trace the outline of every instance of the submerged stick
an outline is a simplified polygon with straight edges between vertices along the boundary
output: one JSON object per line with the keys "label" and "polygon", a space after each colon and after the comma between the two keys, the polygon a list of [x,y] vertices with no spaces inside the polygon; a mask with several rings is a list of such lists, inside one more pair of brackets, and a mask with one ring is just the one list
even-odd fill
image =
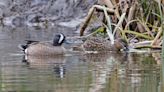
{"label": "submerged stick", "polygon": [[151,46],[153,45],[149,45],[153,42],[151,41],[141,41],[143,42],[134,43],[130,45],[135,49],[149,48],[152,49],[161,49],[163,47],[156,45]]}

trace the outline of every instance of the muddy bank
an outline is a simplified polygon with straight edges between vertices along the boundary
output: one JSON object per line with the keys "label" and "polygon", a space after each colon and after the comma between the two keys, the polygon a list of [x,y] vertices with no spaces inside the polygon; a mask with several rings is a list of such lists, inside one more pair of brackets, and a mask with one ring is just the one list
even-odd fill
{"label": "muddy bank", "polygon": [[94,0],[4,0],[0,0],[0,11],[1,23],[4,25],[15,27],[26,26],[34,26],[57,25],[69,27],[74,28],[78,26],[86,15],[88,11],[88,9],[94,4],[98,2]]}

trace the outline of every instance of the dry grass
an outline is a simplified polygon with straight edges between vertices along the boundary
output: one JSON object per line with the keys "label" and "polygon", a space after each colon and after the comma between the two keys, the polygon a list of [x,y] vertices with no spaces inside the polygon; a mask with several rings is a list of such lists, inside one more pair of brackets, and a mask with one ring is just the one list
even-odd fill
{"label": "dry grass", "polygon": [[[101,19],[100,20],[100,16],[97,16],[97,18],[107,32],[108,36],[111,40],[113,40],[117,38],[122,38],[126,40],[129,44],[136,45],[136,44],[139,45],[133,48],[161,48],[162,46],[162,24],[163,23],[164,0],[99,0],[100,5],[94,5],[90,10],[87,17],[86,16],[86,20],[84,23],[81,28],[81,36],[84,35],[84,32],[87,27],[89,27],[89,23],[92,18],[93,14],[95,17],[94,12],[99,12],[95,14],[97,14],[101,12],[105,15],[104,16],[105,21]],[[145,45],[139,43],[145,41],[149,41],[151,42]],[[134,39],[138,41],[136,43],[132,43]],[[104,7],[104,5],[106,6],[108,7]]]}

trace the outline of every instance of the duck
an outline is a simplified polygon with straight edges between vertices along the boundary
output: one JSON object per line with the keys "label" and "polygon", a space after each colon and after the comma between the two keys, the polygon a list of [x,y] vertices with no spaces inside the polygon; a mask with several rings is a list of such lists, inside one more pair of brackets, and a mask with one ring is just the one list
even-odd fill
{"label": "duck", "polygon": [[120,38],[114,40],[114,44],[111,44],[110,40],[109,39],[105,39],[101,37],[90,37],[84,41],[84,43],[77,47],[76,45],[74,48],[74,50],[87,51],[97,51],[99,52],[104,51],[102,52],[106,51],[104,52],[113,51],[128,51],[128,44],[124,39]]}
{"label": "duck", "polygon": [[62,45],[65,40],[65,35],[61,33],[57,34],[56,34],[53,39],[53,41],[49,42],[51,41],[38,41],[26,40],[27,42],[26,44],[22,44],[18,46],[24,53],[24,54],[34,56],[50,56],[57,55],[61,55],[65,54],[65,50],[66,51],[64,47]]}

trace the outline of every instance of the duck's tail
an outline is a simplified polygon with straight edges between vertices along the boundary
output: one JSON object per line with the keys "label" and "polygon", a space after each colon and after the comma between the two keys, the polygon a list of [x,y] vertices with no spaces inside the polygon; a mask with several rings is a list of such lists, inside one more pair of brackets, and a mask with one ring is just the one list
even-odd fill
{"label": "duck's tail", "polygon": [[25,51],[26,47],[27,49],[29,45],[40,41],[29,40],[25,40],[26,42],[26,44],[19,44],[18,47],[20,49],[23,51]]}
{"label": "duck's tail", "polygon": [[20,49],[23,51],[25,51],[25,49],[29,46],[27,45],[19,44],[18,47]]}

